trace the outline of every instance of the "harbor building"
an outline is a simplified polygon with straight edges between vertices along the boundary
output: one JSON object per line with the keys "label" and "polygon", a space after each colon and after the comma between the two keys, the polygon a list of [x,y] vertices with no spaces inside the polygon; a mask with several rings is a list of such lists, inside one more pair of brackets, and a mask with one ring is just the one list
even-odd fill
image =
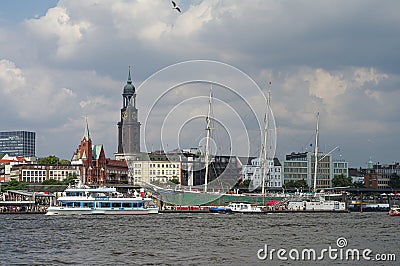
{"label": "harbor building", "polygon": [[0,134],[0,154],[7,154],[10,156],[35,157],[35,141],[36,133],[29,131],[2,131]]}
{"label": "harbor building", "polygon": [[374,165],[371,158],[367,164],[367,168],[361,168],[360,166],[359,171],[357,168],[357,173],[358,171],[360,176],[362,175],[364,180],[363,185],[366,188],[378,189],[378,177],[375,170]]}
{"label": "harbor building", "polygon": [[[195,186],[204,185],[205,181],[205,159],[203,155],[197,151],[176,150],[166,153],[163,151],[158,151],[147,153],[138,153],[135,157],[129,164],[131,165],[130,173],[133,177],[133,183],[136,184],[140,181],[155,184],[161,184],[169,182],[178,183],[185,186]],[[208,180],[208,184],[218,177],[222,180],[228,182],[234,179],[239,182],[240,172],[238,165],[236,156],[213,156],[210,161],[209,165]],[[222,188],[219,184],[217,188]],[[211,184],[211,189],[213,189]]]}
{"label": "harbor building", "polygon": [[390,164],[380,164],[379,162],[375,164],[370,160],[367,164],[367,168],[361,168],[357,169],[353,168],[349,170],[352,178],[353,182],[361,183],[365,188],[376,189],[392,189],[390,182],[391,182],[391,178],[395,175],[400,176],[400,166],[398,162],[394,162]]}
{"label": "harbor building", "polygon": [[386,164],[382,164],[376,163],[373,167],[374,172],[376,176],[377,188],[380,189],[387,189],[391,188],[390,185],[390,181],[392,176],[395,175],[400,176],[400,167],[399,163]]}
{"label": "harbor building", "polygon": [[[240,173],[241,169],[236,156],[222,155],[216,155],[211,157],[209,165],[208,176],[207,178],[208,188],[213,189],[230,189],[234,184],[240,180]],[[188,186],[197,186],[205,184],[205,175],[206,171],[204,155],[183,153],[181,157],[182,167],[182,175],[181,184]],[[212,181],[218,178],[220,180],[216,183]]]}
{"label": "harbor building", "polygon": [[79,166],[80,171],[79,171],[81,180],[85,184],[93,185],[116,184],[116,183],[125,184],[129,184],[128,175],[128,168],[126,162],[123,160],[115,160],[106,158],[104,149],[102,144],[93,144],[90,136],[88,123],[86,121],[86,127],[81,141],[73,155],[71,161],[71,165]]}
{"label": "harbor building", "polygon": [[7,153],[6,155],[0,155],[0,182],[5,183],[3,182],[8,182],[13,178],[19,180],[20,175],[20,172],[15,170],[15,166],[19,165],[32,164],[36,163],[38,158],[34,157],[10,156]]}
{"label": "harbor building", "polygon": [[286,159],[283,163],[283,171],[284,183],[287,183],[293,181],[300,181],[304,180],[308,184],[307,180],[311,178],[309,176],[311,172],[308,154],[307,152],[303,153],[291,153],[290,155],[286,155]]}
{"label": "harbor building", "polygon": [[[309,188],[312,188],[314,185],[314,177],[315,157],[314,153],[308,152],[301,153],[293,153],[286,155],[286,159],[283,164],[283,173],[284,183],[287,183],[291,181],[299,181],[304,180]],[[332,187],[332,179],[337,175],[344,174],[342,175],[348,176],[348,163],[342,160],[338,161],[333,159],[330,154],[324,154],[318,154],[316,189],[323,189]]]}
{"label": "harbor building", "polygon": [[137,185],[140,181],[153,184],[160,184],[170,182],[175,182],[179,183],[181,179],[181,162],[178,160],[174,160],[175,157],[169,157],[162,151],[154,151],[156,152],[144,153],[140,154],[135,161],[131,162],[131,174],[133,177],[133,182]]}
{"label": "harbor building", "polygon": [[252,180],[253,175],[254,177],[255,168],[252,164],[252,161],[258,157],[244,157],[238,156],[237,159],[240,169],[241,167],[240,178],[241,182],[245,181],[246,180]]}
{"label": "harbor building", "polygon": [[62,181],[73,175],[80,176],[80,168],[76,165],[60,165],[38,164],[20,164],[15,166],[11,169],[13,169],[11,178],[14,178],[20,181],[30,183],[42,183],[43,181],[52,179],[53,180]]}
{"label": "harbor building", "polygon": [[125,160],[114,160],[105,157],[103,145],[99,144],[93,144],[90,136],[88,124],[86,122],[86,127],[81,141],[73,155],[71,160],[71,164],[58,164],[54,165],[46,164],[38,164],[36,160],[30,160],[37,157],[0,156],[0,182],[8,182],[13,178],[23,182],[34,183],[42,183],[43,181],[51,179],[61,181],[66,180],[70,175],[75,175],[82,180],[84,184],[93,185],[118,184],[128,184],[128,168]]}
{"label": "harbor building", "polygon": [[0,160],[0,165],[4,166],[4,171],[0,175],[0,182],[8,182],[12,179],[15,179],[19,181],[30,183],[41,183],[46,180],[52,179],[55,180],[62,181],[72,175],[80,176],[80,169],[76,166],[66,164],[62,165],[38,164],[36,158],[37,157],[26,157],[12,156],[4,155]]}
{"label": "harbor building", "polygon": [[[282,166],[278,158],[274,158],[273,160],[267,160],[267,167],[265,179],[265,185],[266,189],[281,189],[283,184],[282,170]],[[263,171],[261,165],[261,158],[252,158],[248,164],[242,166],[242,181],[251,180],[253,184],[255,184],[259,187],[261,187],[263,181],[262,180]]]}
{"label": "harbor building", "polygon": [[[163,151],[157,151],[146,154],[142,153],[135,161],[131,162],[132,166],[131,171],[135,182],[142,181],[154,184],[160,184],[170,182],[178,183],[185,186],[197,186],[205,184],[205,159],[203,155],[196,150],[175,150],[167,153]],[[240,171],[238,165],[236,156],[213,156],[210,161],[207,181],[210,183],[218,177],[222,180],[229,181],[233,179],[239,181]],[[211,189],[213,188],[211,184]]]}
{"label": "harbor building", "polygon": [[333,161],[333,166],[334,174],[333,172],[334,177],[337,176],[342,175],[346,177],[349,177],[349,171],[348,162],[340,160],[336,160],[338,161]]}
{"label": "harbor building", "polygon": [[362,169],[353,168],[349,168],[349,177],[353,178],[352,179],[352,183],[355,183],[360,185],[365,186],[365,173],[363,173]]}

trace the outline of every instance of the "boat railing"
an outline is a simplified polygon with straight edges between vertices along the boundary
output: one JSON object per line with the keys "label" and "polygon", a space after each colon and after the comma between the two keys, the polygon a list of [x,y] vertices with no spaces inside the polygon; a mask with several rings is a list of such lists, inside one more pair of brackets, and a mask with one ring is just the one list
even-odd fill
{"label": "boat railing", "polygon": [[105,200],[109,200],[110,197],[106,196],[101,196],[97,197],[94,197],[94,199],[98,201]]}

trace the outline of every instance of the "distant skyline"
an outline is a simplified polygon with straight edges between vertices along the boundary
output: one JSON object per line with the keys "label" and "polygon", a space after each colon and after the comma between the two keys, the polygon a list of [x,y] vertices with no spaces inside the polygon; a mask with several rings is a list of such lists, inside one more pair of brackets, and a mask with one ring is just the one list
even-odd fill
{"label": "distant skyline", "polygon": [[[192,60],[214,60],[234,67],[246,74],[264,91],[270,90],[277,131],[276,155],[281,161],[289,153],[306,151],[314,141],[316,112],[320,112],[320,147],[325,153],[339,146],[333,153],[333,158],[348,161],[350,167],[365,167],[370,158],[375,163],[388,164],[399,161],[400,136],[400,54],[397,49],[400,45],[400,2],[359,0],[351,1],[281,1],[256,0],[251,2],[230,0],[175,1],[183,13],[172,9],[171,2],[163,0],[145,1],[94,0],[78,1],[65,0],[55,1],[0,0],[0,119],[0,131],[25,130],[36,132],[36,152],[39,157],[53,155],[69,160],[83,136],[87,115],[93,143],[104,145],[107,158],[117,152],[118,132],[117,125],[122,105],[122,92],[127,80],[128,66],[131,66],[133,83],[136,87],[138,114],[143,129],[151,107],[163,92],[188,78],[197,79],[204,78],[226,84],[251,104],[258,118],[262,118],[263,107],[258,92],[244,76],[218,70],[213,73],[208,67],[182,69],[176,72],[178,76],[158,76],[157,80],[145,83],[154,73],[175,64]],[[146,132],[144,146],[156,148],[161,146],[161,137],[165,149],[174,150],[177,142],[196,147],[202,137],[201,115],[206,115],[208,86],[191,85],[176,88],[156,103],[157,111],[174,116],[153,116],[153,125],[163,127],[163,137],[153,130]],[[241,116],[241,121],[234,125],[235,118],[229,110],[247,111],[245,106],[227,90],[216,86],[216,100],[215,117],[231,130],[223,139],[232,138],[232,143],[239,146],[242,135],[240,127],[247,123],[246,128],[257,131],[256,125],[249,122],[251,114]],[[182,136],[166,126],[165,121],[187,121],[189,115],[200,117],[193,126],[176,125],[183,131]],[[196,128],[193,144],[184,135],[192,128]]]}

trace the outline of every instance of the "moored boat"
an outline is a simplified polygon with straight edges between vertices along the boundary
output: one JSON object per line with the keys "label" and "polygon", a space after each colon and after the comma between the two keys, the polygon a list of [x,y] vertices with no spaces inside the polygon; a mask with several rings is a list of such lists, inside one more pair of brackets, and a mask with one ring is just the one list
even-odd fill
{"label": "moored boat", "polygon": [[314,164],[313,189],[313,194],[309,197],[300,197],[294,200],[288,200],[288,210],[295,211],[308,211],[315,212],[313,211],[332,212],[348,212],[345,202],[342,202],[335,200],[326,199],[326,197],[343,196],[340,194],[329,194],[322,192],[317,194],[317,180],[318,166],[319,162],[323,157],[319,159],[318,154],[318,146],[319,124],[319,113],[317,113],[317,118],[315,139]]}
{"label": "moored boat", "polygon": [[310,211],[315,212],[313,211],[332,212],[348,212],[345,202],[334,200],[329,200],[325,199],[326,195],[323,193],[317,193],[309,197],[300,197],[297,199],[292,199],[288,201],[287,206],[288,211]]}
{"label": "moored boat", "polygon": [[260,207],[252,205],[253,204],[242,202],[232,202],[226,207],[229,209],[234,213],[262,213],[263,211]]}
{"label": "moored boat", "polygon": [[400,207],[398,206],[394,207],[392,207],[389,211],[389,213],[388,211],[389,216],[400,216]]}
{"label": "moored boat", "polygon": [[232,209],[230,207],[222,206],[217,206],[213,207],[210,207],[209,210],[210,213],[232,213]]}
{"label": "moored boat", "polygon": [[97,188],[80,187],[76,188],[70,188],[72,187],[66,189],[56,201],[56,206],[50,206],[47,210],[46,215],[93,215],[97,214],[102,215],[133,215],[158,214],[158,207],[154,204],[152,199],[145,196],[143,191],[138,195],[134,195],[127,197],[121,193],[117,192],[116,188],[103,187]]}

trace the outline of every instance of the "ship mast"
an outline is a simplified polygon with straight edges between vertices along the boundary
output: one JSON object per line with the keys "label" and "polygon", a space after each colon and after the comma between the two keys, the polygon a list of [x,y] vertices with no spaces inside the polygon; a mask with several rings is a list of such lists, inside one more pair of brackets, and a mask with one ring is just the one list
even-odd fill
{"label": "ship mast", "polygon": [[264,198],[265,192],[265,180],[267,173],[268,162],[267,161],[267,151],[268,131],[268,116],[270,105],[270,92],[268,92],[267,99],[267,106],[264,118],[264,140],[263,145],[261,162],[262,176],[262,194]]}
{"label": "ship mast", "polygon": [[314,175],[314,179],[313,190],[315,194],[317,191],[316,184],[317,186],[317,180],[316,182],[317,177],[317,173],[318,155],[318,142],[319,126],[318,128],[319,120],[319,111],[317,114],[316,134],[315,141],[315,152],[314,157],[315,155]]}
{"label": "ship mast", "polygon": [[206,119],[207,124],[206,128],[207,134],[206,138],[205,155],[205,181],[204,192],[207,192],[208,179],[209,165],[210,160],[209,157],[209,143],[211,127],[211,122],[210,115],[211,117],[212,91],[212,85],[211,83],[209,99],[208,113]]}

